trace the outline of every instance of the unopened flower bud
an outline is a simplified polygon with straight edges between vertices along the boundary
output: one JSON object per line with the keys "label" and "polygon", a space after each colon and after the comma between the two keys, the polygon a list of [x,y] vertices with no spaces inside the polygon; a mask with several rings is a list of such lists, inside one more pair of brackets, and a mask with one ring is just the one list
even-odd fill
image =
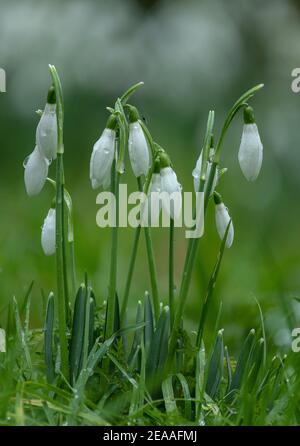
{"label": "unopened flower bud", "polygon": [[257,126],[255,122],[253,110],[251,107],[246,107],[244,111],[244,125],[238,156],[239,163],[242,171],[245,177],[249,181],[255,181],[260,171],[262,163],[263,155],[263,146],[259,134]]}
{"label": "unopened flower bud", "polygon": [[[233,242],[234,236],[234,227],[227,209],[224,204],[221,197],[218,193],[214,192],[215,212],[215,218],[217,231],[221,240],[224,238],[228,225],[229,227],[225,244],[226,248],[230,248]],[[230,226],[229,224],[230,221]]]}
{"label": "unopened flower bud", "polygon": [[41,242],[44,253],[48,256],[52,255],[55,253],[56,245],[56,212],[54,208],[50,208],[50,209],[44,221],[43,228],[42,226]]}

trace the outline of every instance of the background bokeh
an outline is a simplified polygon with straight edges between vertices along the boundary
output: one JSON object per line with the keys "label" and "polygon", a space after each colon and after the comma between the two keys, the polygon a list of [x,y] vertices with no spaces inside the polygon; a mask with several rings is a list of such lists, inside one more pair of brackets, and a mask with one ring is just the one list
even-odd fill
{"label": "background bokeh", "polygon": [[[291,69],[300,65],[300,5],[298,1],[268,0],[264,1],[170,0],[64,0],[1,0],[0,29],[0,66],[7,72],[7,92],[0,95],[0,143],[1,151],[0,174],[0,325],[4,323],[5,307],[13,294],[20,300],[31,280],[35,281],[33,292],[34,326],[41,322],[41,288],[47,293],[55,287],[54,259],[43,256],[40,244],[40,229],[54,193],[48,185],[36,199],[26,197],[23,182],[23,161],[34,147],[35,130],[38,119],[35,110],[44,106],[46,92],[49,85],[48,63],[55,64],[61,76],[65,95],[65,161],[67,186],[74,199],[77,265],[79,279],[86,270],[100,300],[106,297],[110,252],[110,230],[100,230],[96,225],[96,193],[89,185],[89,160],[93,144],[102,131],[107,115],[105,108],[131,84],[143,79],[145,86],[134,96],[134,102],[140,109],[155,139],[169,151],[179,179],[186,191],[192,188],[191,173],[197,159],[205,129],[208,109],[216,110],[216,137],[228,109],[241,93],[259,82],[266,84],[253,103],[264,149],[264,161],[260,176],[254,184],[247,183],[240,171],[237,155],[242,128],[242,116],[237,116],[226,138],[222,153],[222,166],[229,169],[218,185],[234,221],[236,235],[233,247],[226,251],[209,318],[208,332],[213,329],[220,301],[223,305],[221,323],[225,330],[225,339],[235,349],[246,331],[259,324],[259,313],[255,298],[260,302],[272,346],[289,345],[289,327],[297,322],[300,281],[299,223],[300,143],[299,124],[300,96],[291,91]],[[219,241],[215,230],[213,208],[207,215],[205,236],[201,242],[186,314],[188,327],[195,327],[208,280],[218,251]],[[168,231],[164,229],[153,231],[161,297],[167,301],[167,257]],[[131,309],[149,286],[149,281],[144,243],[142,237],[130,303]],[[121,298],[133,235],[133,229],[122,229],[120,238],[118,290]],[[186,243],[182,231],[176,231],[176,280],[179,284]],[[123,181],[135,186],[129,165]]]}

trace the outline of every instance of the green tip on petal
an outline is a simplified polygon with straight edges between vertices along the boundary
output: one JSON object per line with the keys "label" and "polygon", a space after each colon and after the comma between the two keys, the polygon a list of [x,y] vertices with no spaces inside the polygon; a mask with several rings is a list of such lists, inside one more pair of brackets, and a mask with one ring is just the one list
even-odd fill
{"label": "green tip on petal", "polygon": [[159,150],[158,154],[160,162],[160,170],[164,168],[172,166],[171,165],[171,161],[168,155],[163,149]]}
{"label": "green tip on petal", "polygon": [[106,128],[112,130],[114,130],[116,128],[117,120],[115,116],[113,115],[111,115],[108,119],[106,124]]}
{"label": "green tip on petal", "polygon": [[250,106],[246,106],[244,110],[244,123],[247,124],[251,124],[255,123],[254,111],[252,107]]}
{"label": "green tip on petal", "polygon": [[139,114],[137,108],[133,106],[129,105],[127,105],[127,107],[129,111],[129,116],[128,114],[129,122],[132,123],[137,122],[139,119]]}
{"label": "green tip on petal", "polygon": [[218,192],[214,191],[213,198],[214,196],[214,201],[216,205],[221,204],[223,201],[221,196]]}
{"label": "green tip on petal", "polygon": [[54,86],[51,86],[48,91],[47,98],[47,103],[50,104],[55,104],[56,102],[56,95]]}
{"label": "green tip on petal", "polygon": [[55,196],[52,200],[51,204],[51,208],[54,209],[56,208],[56,199]]}

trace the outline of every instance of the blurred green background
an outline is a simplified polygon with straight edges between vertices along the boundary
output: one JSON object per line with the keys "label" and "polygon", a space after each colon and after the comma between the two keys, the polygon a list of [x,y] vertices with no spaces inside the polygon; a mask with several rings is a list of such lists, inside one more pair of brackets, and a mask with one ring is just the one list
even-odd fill
{"label": "blurred green background", "polygon": [[[225,140],[221,164],[229,172],[220,180],[219,189],[231,213],[235,228],[235,239],[232,248],[226,251],[209,318],[209,329],[213,329],[220,300],[223,304],[221,324],[225,329],[225,339],[235,348],[247,330],[259,324],[259,313],[254,297],[262,306],[268,333],[275,346],[289,346],[288,322],[283,314],[284,307],[297,318],[299,304],[294,300],[300,288],[299,215],[299,183],[300,145],[299,124],[300,96],[291,91],[291,70],[300,65],[300,2],[273,0],[260,1],[172,0],[103,0],[67,1],[1,0],[0,29],[0,66],[7,72],[7,92],[0,95],[0,145],[1,149],[0,202],[0,309],[4,309],[13,294],[20,300],[31,280],[35,281],[33,293],[34,316],[33,325],[41,324],[41,287],[46,293],[55,288],[55,259],[44,257],[40,244],[41,227],[51,202],[53,192],[48,184],[37,198],[27,198],[23,182],[23,160],[33,150],[38,119],[35,110],[44,106],[46,92],[49,85],[48,63],[55,64],[61,76],[65,98],[65,150],[66,184],[74,199],[77,266],[80,280],[86,270],[100,300],[106,297],[110,252],[110,232],[96,227],[96,192],[91,189],[89,181],[89,160],[93,144],[101,133],[107,117],[105,109],[131,84],[143,80],[145,85],[132,100],[140,109],[155,139],[169,151],[179,179],[185,190],[192,190],[192,172],[201,147],[208,109],[216,110],[216,136],[230,106],[245,90],[262,81],[266,86],[253,101],[264,150],[263,169],[254,185],[245,181],[238,164],[237,155],[242,129],[242,116],[237,116]],[[215,230],[213,207],[207,215],[205,235],[201,242],[186,314],[187,327],[196,327],[204,294],[220,243]],[[167,301],[168,268],[167,261],[168,230],[153,230],[153,235],[162,300]],[[131,309],[149,286],[149,279],[143,238],[142,237],[130,302]],[[118,291],[122,298],[133,234],[133,229],[122,229],[120,239]],[[182,230],[176,231],[176,280],[179,284],[186,243]],[[135,187],[129,165],[122,181]],[[0,315],[0,324],[4,324],[4,310]],[[54,176],[53,166],[49,173]]]}

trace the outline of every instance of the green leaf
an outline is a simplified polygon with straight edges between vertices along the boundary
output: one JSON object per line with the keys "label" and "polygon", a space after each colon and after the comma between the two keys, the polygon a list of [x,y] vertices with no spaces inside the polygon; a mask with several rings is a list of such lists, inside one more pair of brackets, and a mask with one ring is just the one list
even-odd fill
{"label": "green leaf", "polygon": [[132,86],[122,95],[120,99],[122,103],[123,107],[125,105],[128,100],[131,96],[133,94],[142,86],[144,85],[144,82],[138,82]]}
{"label": "green leaf", "polygon": [[54,296],[52,292],[49,295],[47,304],[46,315],[44,334],[45,353],[46,375],[48,383],[52,383],[55,378],[55,370],[53,358],[53,340],[54,318]]}
{"label": "green leaf", "polygon": [[73,320],[71,340],[70,343],[70,364],[71,382],[74,384],[76,381],[80,372],[82,364],[83,342],[84,338],[86,303],[86,288],[83,283],[79,288],[75,300]]}
{"label": "green leaf", "polygon": [[213,351],[209,365],[206,386],[206,393],[213,399],[218,398],[221,382],[223,377],[224,367],[224,354],[223,333],[223,329],[218,332],[218,333]]}
{"label": "green leaf", "polygon": [[144,320],[145,324],[144,333],[144,341],[146,356],[148,352],[152,341],[154,328],[154,324],[153,311],[150,296],[148,292],[145,293],[144,312]]}

